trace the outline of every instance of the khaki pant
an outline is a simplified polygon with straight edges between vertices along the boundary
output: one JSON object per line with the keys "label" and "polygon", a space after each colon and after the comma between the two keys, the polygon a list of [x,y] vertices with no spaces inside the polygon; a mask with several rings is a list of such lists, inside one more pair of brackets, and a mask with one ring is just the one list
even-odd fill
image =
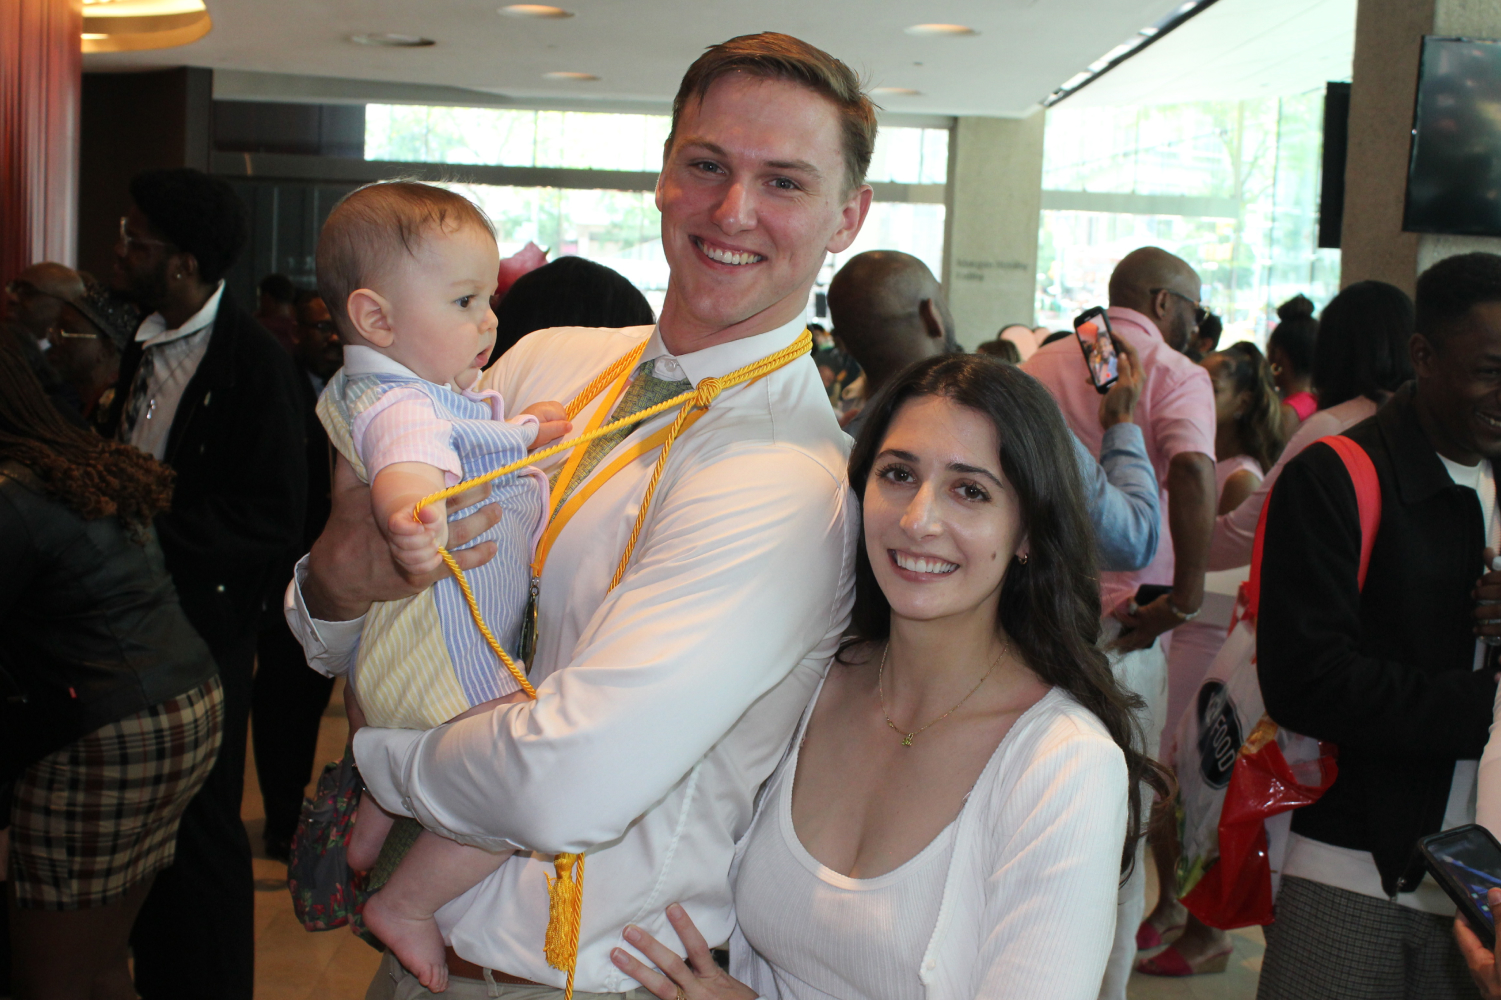
{"label": "khaki pant", "polygon": [[[389,951],[384,954],[382,962],[365,996],[365,1000],[489,1000],[494,997],[509,1000],[561,1000],[565,992],[560,988],[541,986],[524,986],[451,976],[447,990],[441,994],[434,994],[423,988],[417,978],[408,972]],[[628,992],[612,994],[588,993],[575,990],[574,1000],[656,1000],[649,991],[639,987]]]}

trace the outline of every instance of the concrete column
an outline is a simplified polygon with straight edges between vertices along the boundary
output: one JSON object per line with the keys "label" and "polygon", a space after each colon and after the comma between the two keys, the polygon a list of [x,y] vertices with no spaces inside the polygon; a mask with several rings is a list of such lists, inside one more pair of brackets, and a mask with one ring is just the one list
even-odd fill
{"label": "concrete column", "polygon": [[1491,0],[1361,0],[1357,13],[1342,242],[1341,286],[1368,279],[1387,281],[1412,294],[1418,274],[1440,258],[1477,249],[1501,253],[1501,238],[1406,233],[1401,231],[1422,35],[1432,34],[1501,39],[1501,5]]}
{"label": "concrete column", "polygon": [[968,350],[994,337],[1006,323],[1032,323],[1034,312],[1045,115],[1041,110],[1023,119],[959,117],[950,140],[943,284],[956,322],[959,342]]}

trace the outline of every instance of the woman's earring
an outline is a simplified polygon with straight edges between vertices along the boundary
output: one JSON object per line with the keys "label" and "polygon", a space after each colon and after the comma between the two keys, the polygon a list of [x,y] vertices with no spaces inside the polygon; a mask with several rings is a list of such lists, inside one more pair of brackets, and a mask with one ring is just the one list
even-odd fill
{"label": "woman's earring", "polygon": [[1022,565],[1027,565],[1029,558],[1029,554],[1025,552],[1020,552],[1016,554],[1015,558],[1018,563]]}

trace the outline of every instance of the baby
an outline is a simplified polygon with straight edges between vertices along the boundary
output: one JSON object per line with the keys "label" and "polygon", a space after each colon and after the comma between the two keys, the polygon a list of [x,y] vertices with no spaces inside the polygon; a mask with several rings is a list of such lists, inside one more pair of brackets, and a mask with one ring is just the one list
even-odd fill
{"label": "baby", "polygon": [[[412,514],[416,502],[445,487],[509,464],[566,433],[570,426],[560,403],[541,403],[508,420],[499,393],[471,391],[495,343],[496,318],[489,306],[500,262],[493,227],[481,211],[459,194],[414,182],[383,182],[360,188],[337,204],[323,228],[317,250],[318,283],[344,342],[344,366],[329,382],[316,408],[333,444],[369,486],[374,516],[399,567],[412,574],[429,573],[441,564],[438,548],[447,544],[447,522],[441,501]],[[356,698],[353,718],[380,727],[429,729],[525,697],[515,679],[489,648],[473,620],[455,579],[446,579],[413,598],[375,605],[366,616],[350,681]],[[365,922],[430,992],[442,992],[447,984],[444,943],[433,913],[495,870],[509,853],[494,853],[424,832],[364,911]],[[529,594],[531,555],[547,517],[549,489],[544,474],[530,467],[495,481],[487,501],[501,506],[501,521],[475,541],[495,541],[499,551],[489,563],[466,573],[486,622],[506,650],[514,652]],[[347,852],[355,869],[373,867],[393,820],[368,794],[361,803]]]}

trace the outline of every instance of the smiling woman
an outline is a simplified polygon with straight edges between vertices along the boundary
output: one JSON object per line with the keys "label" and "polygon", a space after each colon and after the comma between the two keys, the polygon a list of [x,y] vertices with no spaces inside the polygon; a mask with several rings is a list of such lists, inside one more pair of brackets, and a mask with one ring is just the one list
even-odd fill
{"label": "smiling woman", "polygon": [[636,927],[624,934],[665,976],[618,952],[617,963],[663,1000],[780,996],[789,1000],[935,1000],[1040,996],[1094,1000],[1111,947],[1118,876],[1134,856],[1140,783],[1161,787],[1160,770],[1143,756],[1130,711],[1137,700],[1118,685],[1095,643],[1100,619],[1089,526],[1067,429],[1048,392],[1021,370],[984,356],[948,354],[910,366],[877,396],[850,459],[849,479],[864,506],[864,545],[857,553],[855,606],[850,633],[765,791],[732,870],[739,928],[732,941],[731,976],[714,969],[703,940],[680,907],[667,915],[688,953],[687,964]]}

